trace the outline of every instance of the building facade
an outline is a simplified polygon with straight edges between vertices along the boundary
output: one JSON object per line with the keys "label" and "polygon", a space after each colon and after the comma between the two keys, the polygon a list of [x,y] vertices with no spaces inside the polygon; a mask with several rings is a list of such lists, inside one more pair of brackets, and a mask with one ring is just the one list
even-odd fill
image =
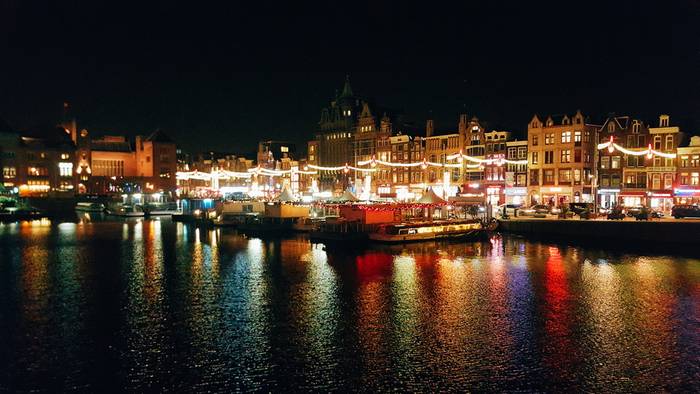
{"label": "building facade", "polygon": [[596,127],[587,123],[586,119],[581,112],[577,111],[573,116],[565,115],[551,115],[542,119],[535,114],[528,125],[529,182],[528,189],[528,198],[531,204],[543,204],[558,206],[571,202],[594,202],[594,166],[593,159]]}
{"label": "building facade", "polygon": [[[528,168],[527,164],[523,164],[507,163],[505,173],[505,187],[504,192],[506,204],[514,204],[519,205],[527,203],[527,188],[528,184],[527,179]],[[528,161],[528,141],[524,140],[518,141],[506,141],[506,159],[510,161]]]}
{"label": "building facade", "polygon": [[[673,196],[673,190],[676,183],[677,163],[677,158],[664,157],[656,156],[651,159],[651,166],[647,168],[647,177],[648,183],[647,188],[648,206],[656,210],[669,214],[674,203]],[[658,127],[650,127],[649,130],[651,147],[656,151],[668,154],[677,154],[677,150],[682,140],[682,134],[678,126],[670,126],[670,117],[664,114],[659,116]]]}
{"label": "building facade", "polygon": [[76,147],[71,138],[70,131],[60,126],[39,127],[22,132],[17,132],[5,125],[0,132],[0,164],[2,168],[2,183],[5,188],[15,190],[21,197],[71,197],[76,193],[77,179],[74,169]]}
{"label": "building facade", "polygon": [[690,140],[689,146],[677,148],[677,181],[674,190],[674,202],[677,204],[696,204],[700,203],[700,136],[692,136]]}

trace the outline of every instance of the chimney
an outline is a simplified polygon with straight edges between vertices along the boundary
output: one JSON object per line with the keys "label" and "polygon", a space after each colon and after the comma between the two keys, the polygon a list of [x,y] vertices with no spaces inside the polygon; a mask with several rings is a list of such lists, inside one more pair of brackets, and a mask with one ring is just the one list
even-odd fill
{"label": "chimney", "polygon": [[426,137],[431,137],[433,134],[434,130],[434,126],[433,121],[432,119],[428,119],[426,125]]}
{"label": "chimney", "polygon": [[458,129],[459,133],[466,133],[467,129],[468,120],[467,119],[467,114],[460,114]]}

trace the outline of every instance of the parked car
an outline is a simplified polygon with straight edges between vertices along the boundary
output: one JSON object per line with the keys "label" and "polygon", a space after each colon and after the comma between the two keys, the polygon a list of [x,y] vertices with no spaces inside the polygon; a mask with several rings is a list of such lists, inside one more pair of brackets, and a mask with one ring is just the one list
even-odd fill
{"label": "parked car", "polygon": [[623,220],[625,217],[622,207],[617,206],[610,209],[610,210],[607,214],[607,219],[610,220]]}
{"label": "parked car", "polygon": [[593,211],[594,205],[593,203],[577,202],[579,203],[570,203],[569,206],[570,211],[577,215],[580,215],[583,211],[587,210],[591,212]]}
{"label": "parked car", "polygon": [[523,208],[518,210],[518,214],[521,215],[519,214],[530,216],[548,214],[550,214],[550,208],[548,205],[538,204],[527,208]]}
{"label": "parked car", "polygon": [[505,204],[497,207],[498,210],[497,215],[499,216],[503,216],[504,214],[504,207],[505,209],[505,215],[508,216],[515,216],[515,212],[517,209],[519,214],[520,212],[520,208],[523,206],[520,204]]}
{"label": "parked car", "polygon": [[696,205],[677,205],[672,207],[671,216],[677,219],[687,217],[700,217],[700,208]]}

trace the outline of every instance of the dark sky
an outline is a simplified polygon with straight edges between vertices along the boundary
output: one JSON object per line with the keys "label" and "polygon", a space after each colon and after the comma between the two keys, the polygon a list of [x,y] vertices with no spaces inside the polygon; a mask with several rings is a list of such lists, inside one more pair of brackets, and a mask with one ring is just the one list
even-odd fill
{"label": "dark sky", "polygon": [[572,112],[579,108],[596,117],[630,113],[652,122],[662,111],[687,132],[700,133],[700,0],[668,1],[666,5],[640,4],[661,2],[612,2],[595,7],[566,1],[545,5],[491,1],[483,5],[432,5],[429,1],[413,7],[407,2],[333,2],[319,3],[230,2],[225,6],[193,1],[180,5],[175,2],[103,2],[0,0],[0,116],[18,129],[56,120],[63,101],[70,101],[81,126],[96,134],[116,133],[132,135],[162,128],[188,150],[252,151],[259,139],[290,139],[302,142],[312,136],[321,108],[341,86],[349,73],[355,92],[390,107],[402,109],[416,122],[422,124],[430,112],[440,128],[453,127],[461,110],[521,134],[532,114]]}

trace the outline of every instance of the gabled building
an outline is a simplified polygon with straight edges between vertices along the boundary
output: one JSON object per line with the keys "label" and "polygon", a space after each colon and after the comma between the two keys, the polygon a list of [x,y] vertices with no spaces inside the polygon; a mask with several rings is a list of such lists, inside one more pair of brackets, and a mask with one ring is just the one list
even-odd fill
{"label": "gabled building", "polygon": [[[506,163],[505,165],[506,169],[505,176],[505,187],[504,191],[506,204],[525,204],[527,197],[527,169],[527,164]],[[528,141],[524,140],[518,141],[506,141],[506,159],[510,161],[527,161],[528,157]]]}
{"label": "gabled building", "polygon": [[674,191],[674,202],[677,204],[696,204],[700,203],[700,136],[692,136],[690,140],[689,146],[677,148],[677,179]]}
{"label": "gabled building", "polygon": [[[648,203],[649,207],[666,213],[670,213],[673,203],[673,189],[676,182],[677,158],[668,158],[657,156],[652,158],[650,165],[647,169],[647,173],[648,185],[647,189]],[[676,154],[679,145],[682,139],[682,134],[678,126],[670,126],[670,117],[667,115],[660,115],[659,120],[658,127],[650,127],[649,130],[651,147],[656,151],[671,154]]]}
{"label": "gabled building", "polygon": [[[616,149],[607,149],[598,150],[598,183],[599,206],[606,208],[619,204],[626,206],[638,206],[647,204],[647,165],[651,164],[647,155],[627,155]],[[622,147],[631,150],[638,150],[647,148],[650,138],[648,126],[641,121],[630,116],[609,116],[600,128],[598,134],[600,142],[612,141]]]}
{"label": "gabled building", "polygon": [[76,146],[72,140],[69,131],[60,126],[53,126],[37,127],[21,132],[17,132],[10,128],[5,122],[0,123],[0,163],[2,167],[2,181],[5,188],[16,189],[22,197],[72,197],[75,192],[77,179],[73,170],[74,166]]}
{"label": "gabled building", "polygon": [[[531,204],[546,204],[554,206],[559,206],[571,202],[594,202],[594,166],[593,156],[595,152],[595,133],[598,127],[590,124],[581,112],[577,111],[574,115],[551,115],[544,117],[534,115],[528,125],[529,182],[528,189],[528,195]],[[618,185],[621,174],[615,174]]]}

